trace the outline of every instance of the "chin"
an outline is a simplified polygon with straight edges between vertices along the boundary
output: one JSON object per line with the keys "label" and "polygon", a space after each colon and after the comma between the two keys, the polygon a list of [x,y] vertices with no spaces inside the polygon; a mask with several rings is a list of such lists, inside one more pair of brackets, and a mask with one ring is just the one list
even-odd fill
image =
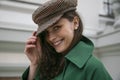
{"label": "chin", "polygon": [[56,50],[57,53],[62,53],[64,51]]}
{"label": "chin", "polygon": [[58,48],[60,49],[54,49],[57,51],[55,52],[62,53],[66,50],[62,48]]}
{"label": "chin", "polygon": [[61,53],[65,50],[62,49],[56,49],[56,52]]}

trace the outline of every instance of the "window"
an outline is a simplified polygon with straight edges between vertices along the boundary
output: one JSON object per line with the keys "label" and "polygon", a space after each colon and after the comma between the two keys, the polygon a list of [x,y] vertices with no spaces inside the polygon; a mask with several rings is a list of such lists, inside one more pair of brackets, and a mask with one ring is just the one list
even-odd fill
{"label": "window", "polygon": [[100,16],[108,17],[113,18],[114,18],[114,17],[111,4],[110,0],[103,0],[102,6],[103,5],[102,7],[104,14],[100,14]]}

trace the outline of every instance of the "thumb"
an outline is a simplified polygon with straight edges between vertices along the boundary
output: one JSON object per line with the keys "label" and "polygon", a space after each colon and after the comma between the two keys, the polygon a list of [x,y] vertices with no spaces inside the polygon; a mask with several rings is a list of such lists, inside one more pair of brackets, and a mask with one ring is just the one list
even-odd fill
{"label": "thumb", "polygon": [[34,31],[32,34],[32,36],[36,36],[37,31]]}

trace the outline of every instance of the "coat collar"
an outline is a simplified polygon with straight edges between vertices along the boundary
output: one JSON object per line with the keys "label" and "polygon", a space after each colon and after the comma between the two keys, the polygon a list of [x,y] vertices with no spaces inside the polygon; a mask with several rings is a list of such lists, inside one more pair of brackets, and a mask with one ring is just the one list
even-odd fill
{"label": "coat collar", "polygon": [[82,68],[92,54],[94,46],[92,42],[92,41],[87,38],[83,36],[79,43],[64,57],[69,60],[69,61],[73,63],[80,68]]}

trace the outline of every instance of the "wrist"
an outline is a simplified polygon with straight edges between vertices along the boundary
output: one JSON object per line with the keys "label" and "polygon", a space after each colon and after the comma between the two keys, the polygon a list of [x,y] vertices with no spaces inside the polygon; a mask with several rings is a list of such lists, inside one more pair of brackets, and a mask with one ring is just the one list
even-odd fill
{"label": "wrist", "polygon": [[37,68],[38,65],[36,64],[37,65],[33,64],[30,64],[30,68]]}
{"label": "wrist", "polygon": [[36,65],[30,64],[29,73],[28,80],[33,80],[35,77],[36,72],[38,65]]}

